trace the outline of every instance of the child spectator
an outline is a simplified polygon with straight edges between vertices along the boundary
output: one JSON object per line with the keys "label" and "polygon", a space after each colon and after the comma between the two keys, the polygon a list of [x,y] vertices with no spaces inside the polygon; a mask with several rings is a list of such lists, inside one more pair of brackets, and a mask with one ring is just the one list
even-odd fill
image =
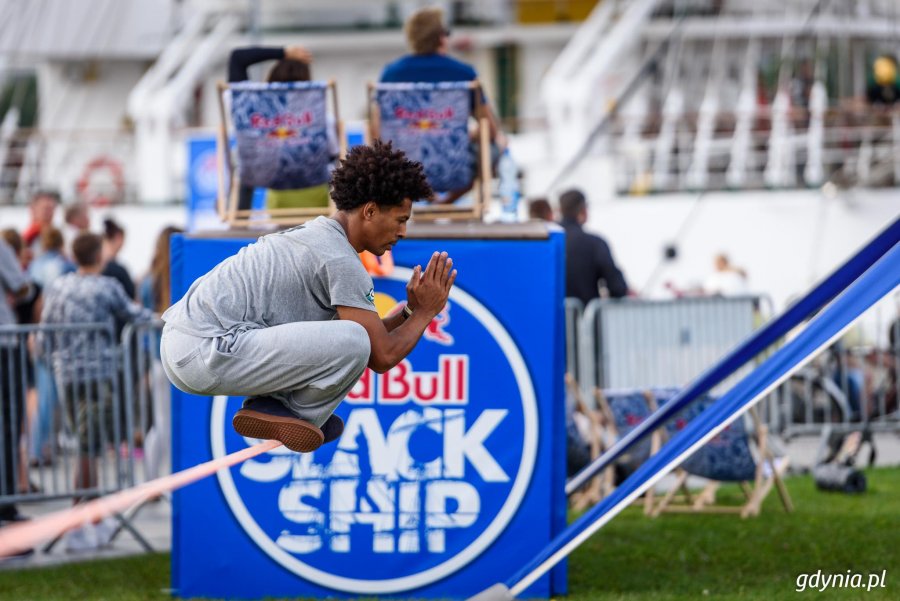
{"label": "child spectator", "polygon": [[61,231],[53,226],[46,226],[41,234],[41,250],[30,264],[28,268],[28,272],[33,281],[43,289],[59,276],[75,271],[75,265],[63,255],[64,239]]}
{"label": "child spectator", "polygon": [[[113,402],[114,381],[118,374],[116,361],[117,341],[101,332],[75,331],[56,334],[52,345],[48,346],[43,335],[39,336],[39,348],[50,349],[50,360],[64,407],[68,409],[79,440],[80,454],[75,476],[75,490],[84,491],[96,488],[98,480],[97,459],[115,431]],[[152,318],[152,312],[141,307],[127,296],[122,286],[115,279],[101,275],[103,242],[99,235],[84,233],[73,241],[73,254],[78,268],[76,272],[61,276],[51,283],[46,292],[41,324],[62,325],[125,322]],[[113,529],[107,524],[101,524],[99,528],[89,524],[67,535],[67,547],[71,550],[92,549],[107,543]]]}

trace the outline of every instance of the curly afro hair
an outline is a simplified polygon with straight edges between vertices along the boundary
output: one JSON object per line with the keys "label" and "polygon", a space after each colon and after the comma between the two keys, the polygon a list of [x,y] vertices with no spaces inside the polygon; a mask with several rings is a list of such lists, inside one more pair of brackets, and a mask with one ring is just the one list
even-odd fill
{"label": "curly afro hair", "polygon": [[372,146],[357,146],[351,149],[338,168],[333,171],[331,184],[332,188],[332,198],[338,210],[348,211],[372,201],[379,205],[400,205],[406,199],[416,200],[430,198],[433,192],[425,177],[423,166],[417,162],[408,160],[402,151],[393,149],[390,142],[375,141]]}

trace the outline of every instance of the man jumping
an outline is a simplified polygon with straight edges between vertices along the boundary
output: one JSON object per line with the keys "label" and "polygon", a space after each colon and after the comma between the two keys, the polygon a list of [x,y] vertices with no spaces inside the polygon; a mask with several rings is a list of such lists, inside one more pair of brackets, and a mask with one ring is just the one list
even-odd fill
{"label": "man jumping", "polygon": [[340,436],[344,423],[332,413],[368,367],[382,374],[402,361],[412,350],[433,318],[444,308],[457,273],[446,253],[434,253],[424,271],[417,265],[407,286],[407,305],[403,311],[381,320],[375,310],[373,283],[357,255],[364,250],[380,256],[405,236],[413,199],[426,198],[432,194],[421,166],[387,144],[376,142],[372,147],[356,146],[332,175],[332,198],[338,211],[329,218],[320,217],[299,227],[261,237],[196,280],[182,299],[165,312],[161,348],[162,363],[169,378],[181,391],[202,395],[242,395],[248,397],[233,419],[234,429],[243,436],[278,440],[291,450],[307,453]]}

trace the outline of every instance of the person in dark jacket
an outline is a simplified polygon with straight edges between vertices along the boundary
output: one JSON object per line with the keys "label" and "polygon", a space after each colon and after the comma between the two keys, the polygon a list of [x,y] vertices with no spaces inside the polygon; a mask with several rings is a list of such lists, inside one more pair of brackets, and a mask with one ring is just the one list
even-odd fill
{"label": "person in dark jacket", "polygon": [[619,298],[628,295],[628,287],[621,271],[616,265],[609,246],[603,238],[585,232],[582,227],[587,220],[587,205],[585,196],[581,191],[573,189],[562,194],[559,201],[561,219],[560,223],[566,232],[566,296],[577,298],[586,304],[591,300],[600,296],[599,289],[601,283],[607,289],[610,297]]}

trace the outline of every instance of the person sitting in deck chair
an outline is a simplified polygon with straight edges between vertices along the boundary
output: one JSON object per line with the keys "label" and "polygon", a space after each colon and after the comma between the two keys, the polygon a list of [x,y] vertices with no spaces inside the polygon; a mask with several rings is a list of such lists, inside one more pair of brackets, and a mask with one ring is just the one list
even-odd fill
{"label": "person sitting in deck chair", "polygon": [[[251,80],[248,71],[250,66],[261,62],[273,60],[277,61],[266,76],[266,82],[303,82],[312,80],[310,64],[313,57],[304,46],[293,45],[284,47],[244,47],[233,50],[229,56],[228,77],[229,84]],[[268,189],[266,196],[267,208],[327,207],[329,201],[328,184],[290,190],[280,190]],[[333,117],[329,114],[326,132],[328,137],[328,149],[331,160],[336,160],[340,151]],[[250,210],[255,187],[247,185],[240,185],[237,210]]]}
{"label": "person sitting in deck chair", "polygon": [[[405,33],[412,53],[404,56],[386,65],[380,79],[380,83],[401,83],[424,82],[432,83],[449,82],[469,82],[477,80],[478,76],[474,68],[467,64],[448,56],[450,31],[444,24],[443,9],[435,7],[427,7],[419,10],[412,14],[405,24]],[[487,101],[486,96],[482,90],[482,101],[490,132],[491,148],[491,164],[495,165],[506,143],[497,118]],[[460,198],[471,189],[471,182],[468,187],[450,191],[443,195],[435,195],[433,202],[439,204],[449,204]],[[477,163],[477,150],[472,151],[472,161]]]}

